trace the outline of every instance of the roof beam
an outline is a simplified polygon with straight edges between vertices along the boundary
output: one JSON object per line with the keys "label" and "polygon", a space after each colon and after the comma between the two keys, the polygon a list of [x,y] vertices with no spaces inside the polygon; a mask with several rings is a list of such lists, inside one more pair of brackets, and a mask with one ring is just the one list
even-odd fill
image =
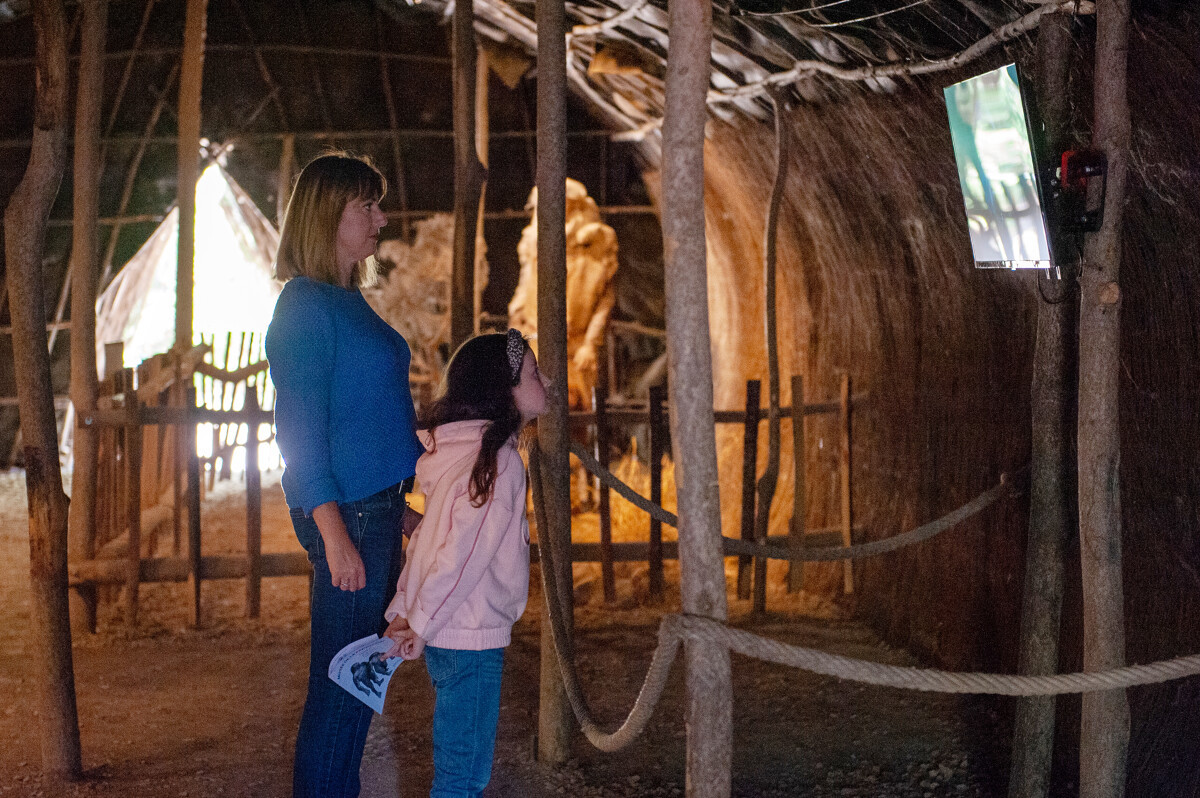
{"label": "roof beam", "polygon": [[[289,136],[297,140],[352,140],[385,139],[392,137],[403,139],[453,139],[452,130],[434,129],[361,129],[340,131],[332,130],[290,132],[248,132],[235,134],[227,139],[225,143],[248,144],[272,141],[280,141]],[[154,145],[175,145],[178,139],[172,135],[148,136],[132,134],[117,134],[103,139],[106,144],[130,143]],[[607,130],[568,131],[568,138],[603,138],[618,142],[624,140],[623,131]],[[528,130],[492,131],[489,136],[493,140],[523,139],[530,140],[536,137],[534,131]],[[31,147],[31,138],[15,138],[11,139],[0,139],[0,149],[25,149]]]}
{"label": "roof beam", "polygon": [[[332,128],[329,105],[324,92],[319,70],[312,58],[315,53],[306,51],[305,56],[307,60],[322,121],[326,128]],[[295,0],[295,5],[302,38],[307,48],[311,48],[311,38],[304,6],[304,0]]]}
{"label": "roof beam", "polygon": [[257,41],[248,16],[240,0],[232,0],[232,4],[243,28],[245,30],[252,53],[261,76],[269,91],[269,97],[277,112],[282,130],[286,131],[288,127],[287,116],[279,96],[280,90],[262,55],[262,48]]}
{"label": "roof beam", "polygon": [[[155,105],[144,129],[142,137],[135,152],[126,175],[118,210],[118,216],[124,214],[132,195],[135,179],[147,146],[165,105],[170,89],[181,69],[178,60],[173,66],[165,84],[158,96]],[[101,275],[98,285],[99,291],[104,289],[112,270],[112,264],[118,239],[121,231],[121,223],[115,223],[110,234],[101,263]]]}
{"label": "roof beam", "polygon": [[[259,44],[254,46],[243,43],[208,43],[206,47],[206,53],[243,53],[252,51],[256,47],[262,53],[336,57],[340,59],[351,58],[382,58],[390,60],[436,65],[449,65],[450,59],[446,57],[407,53],[386,52],[357,48],[346,49],[328,46],[279,44]],[[105,60],[120,60],[138,57],[179,55],[183,50],[180,46],[157,47],[106,52]],[[0,59],[0,66],[32,66],[34,62],[33,56],[13,56]],[[72,61],[78,61],[78,54],[69,56]]]}
{"label": "roof beam", "polygon": [[[99,218],[96,223],[101,226],[127,225],[141,223],[161,223],[165,218],[165,214],[139,214]],[[655,215],[658,211],[653,205],[602,205],[597,207],[602,216],[631,215]],[[432,209],[403,209],[385,212],[386,217],[403,221],[427,218],[438,213],[450,213],[450,210]],[[487,220],[530,219],[530,211],[522,209],[504,209],[493,211],[487,211],[483,217]],[[73,226],[73,219],[49,219],[47,226],[53,228],[68,228]]]}

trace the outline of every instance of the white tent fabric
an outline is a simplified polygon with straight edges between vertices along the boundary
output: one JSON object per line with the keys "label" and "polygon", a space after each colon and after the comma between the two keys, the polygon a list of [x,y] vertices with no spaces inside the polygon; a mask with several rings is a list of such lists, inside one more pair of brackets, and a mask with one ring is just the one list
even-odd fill
{"label": "white tent fabric", "polygon": [[[199,343],[202,337],[214,343],[213,363],[225,364],[227,343],[234,343],[230,361],[234,368],[261,357],[261,344],[281,287],[271,274],[280,236],[250,198],[221,166],[215,163],[206,168],[197,182],[193,309],[193,343]],[[156,230],[100,295],[96,307],[97,366],[100,375],[105,374],[104,345],[109,342],[124,341],[124,366],[135,366],[150,356],[169,350],[174,344],[177,270],[178,208],[173,208]],[[68,407],[60,445],[65,467],[69,467],[75,408]],[[260,463],[266,468],[277,467],[279,458],[273,442],[260,451]],[[217,404],[225,409],[240,409],[245,393],[240,389],[232,396],[220,396]],[[254,351],[238,353],[237,338],[253,335]],[[198,439],[202,449],[208,446],[209,431],[201,428]],[[268,376],[264,396],[274,396]]]}
{"label": "white tent fabric", "polygon": [[[193,316],[194,343],[202,336],[222,339],[228,332],[265,333],[281,286],[271,277],[279,239],[278,233],[241,187],[216,162],[205,169],[197,183]],[[155,232],[97,299],[97,355],[99,371],[104,374],[103,349],[105,342],[125,341],[124,362],[129,367],[152,355],[169,350],[174,345],[178,225],[178,208],[173,208]]]}

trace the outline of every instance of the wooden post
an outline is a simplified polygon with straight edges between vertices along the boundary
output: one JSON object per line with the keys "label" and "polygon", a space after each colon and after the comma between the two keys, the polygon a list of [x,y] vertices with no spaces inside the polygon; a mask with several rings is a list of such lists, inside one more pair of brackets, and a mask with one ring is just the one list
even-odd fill
{"label": "wooden post", "polygon": [[[201,578],[200,573],[201,559],[200,486],[199,463],[196,451],[196,425],[190,418],[184,423],[182,439],[184,444],[180,457],[186,462],[186,486],[188,533],[189,591],[191,599],[190,612],[190,622],[193,627],[199,628],[202,622],[201,609]],[[190,410],[196,407],[196,392],[194,386],[188,384],[184,392],[186,408]]]}
{"label": "wooden post", "polygon": [[[537,47],[537,184],[539,357],[541,370],[550,379],[546,412],[538,419],[540,462],[547,519],[545,530],[539,528],[539,545],[555,546],[558,584],[565,618],[573,618],[570,552],[570,478],[567,379],[565,202],[567,122],[566,89],[565,10],[561,0],[536,0]],[[570,755],[573,718],[550,641],[548,623],[543,623],[538,744],[538,758],[546,764],[561,765]],[[464,294],[465,307],[470,307],[471,292]],[[469,103],[471,94],[463,94]]]}
{"label": "wooden post", "polygon": [[115,375],[123,370],[124,366],[123,354],[124,344],[123,340],[114,342],[105,342],[104,346],[105,360],[104,374],[106,379],[112,378]]}
{"label": "wooden post", "polygon": [[13,375],[16,383],[28,496],[30,556],[30,648],[37,695],[35,706],[40,719],[42,766],[49,781],[81,777],[81,756],[70,631],[67,568],[67,498],[63,490],[57,450],[58,442],[50,367],[45,335],[46,310],[41,270],[46,224],[65,169],[68,128],[67,102],[69,82],[63,1],[47,0],[32,5],[35,40],[36,85],[33,136],[29,164],[4,212],[5,251],[12,323]]}
{"label": "wooden post", "polygon": [[[776,166],[764,230],[764,329],[768,366],[768,458],[764,472],[758,483],[758,491],[753,538],[764,544],[768,538],[771,507],[777,487],[781,456],[780,379],[777,322],[777,253],[778,219],[788,175],[790,135],[786,123],[786,94],[792,90],[788,87],[775,87],[770,93],[775,118]],[[760,557],[754,561],[754,590],[753,612],[764,613],[768,558]]]}
{"label": "wooden post", "polygon": [[[183,528],[184,510],[183,506],[184,488],[181,483],[186,467],[183,459],[186,451],[187,437],[184,426],[177,426],[169,432],[164,431],[163,435],[172,434],[174,438],[171,454],[170,468],[171,472],[173,552],[178,557],[183,547]],[[177,406],[184,406],[186,402],[186,393],[181,383],[182,379],[178,361],[175,365],[175,380],[171,386],[168,395],[168,403]]]}
{"label": "wooden post", "polygon": [[[851,473],[852,461],[851,457],[852,423],[851,379],[848,371],[841,374],[840,399],[840,418],[841,422],[840,435],[839,462],[841,509],[841,531],[843,547],[852,545],[852,507],[851,500],[852,494]],[[846,594],[852,594],[854,590],[852,560],[844,560],[844,590]]]}
{"label": "wooden post", "polygon": [[[177,357],[181,358],[192,346],[193,322],[195,232],[195,187],[199,173],[202,83],[206,33],[207,0],[187,0],[185,18],[183,46],[181,55],[177,113],[177,180],[178,234],[175,320],[176,324],[175,347]],[[176,447],[187,459],[189,492],[191,488],[191,469],[195,454],[195,427],[177,433]],[[196,551],[195,594],[192,617],[193,625],[199,626],[199,551]],[[177,394],[184,397],[189,407],[195,407],[194,387],[180,384],[175,387]],[[177,365],[177,384],[185,378]],[[176,509],[179,505],[177,489],[173,486],[176,497]],[[178,470],[172,474],[178,486]],[[189,512],[189,532],[193,521]]]}
{"label": "wooden post", "polygon": [[[650,471],[650,501],[657,505],[662,506],[662,460],[664,452],[664,438],[666,430],[663,424],[663,404],[666,392],[664,386],[657,385],[649,387],[649,449]],[[650,520],[649,539],[649,587],[651,596],[657,599],[663,597],[664,585],[662,522],[652,516]]]}
{"label": "wooden post", "polygon": [[[248,568],[246,588],[246,616],[252,618],[258,618],[260,613],[262,564],[261,559],[262,516],[261,473],[259,467],[259,425],[257,421],[248,423],[245,463],[245,478],[247,501],[247,546]],[[252,412],[261,409],[256,384],[247,383],[244,408]]]}
{"label": "wooden post", "polygon": [[406,243],[410,243],[410,227],[408,199],[404,166],[403,148],[398,130],[399,123],[392,84],[389,61],[384,55],[382,15],[377,5],[375,13],[377,36],[380,54],[380,67],[381,87],[388,116],[394,168],[393,182],[400,212],[401,238]]}
{"label": "wooden post", "polygon": [[617,383],[616,366],[616,339],[611,328],[606,326],[605,334],[604,357],[606,365],[605,371],[607,382],[606,387],[610,394],[617,393],[619,396],[620,390]]}
{"label": "wooden post", "polygon": [[[98,429],[92,422],[98,395],[95,330],[96,326],[97,230],[99,181],[102,168],[99,133],[104,70],[104,57],[108,0],[84,0],[75,129],[72,262],[73,290],[71,300],[71,368],[70,389],[76,423],[72,447],[74,465],[71,502],[68,513],[68,545],[70,558],[78,562],[92,559],[95,553],[96,529]],[[71,629],[77,634],[96,632],[96,585],[79,585],[70,592]]]}
{"label": "wooden post", "polygon": [[178,103],[177,179],[178,235],[175,348],[181,356],[192,346],[195,232],[195,189],[199,168],[200,110],[206,27],[207,0],[187,0]]}
{"label": "wooden post", "polygon": [[[613,604],[616,600],[615,577],[613,562],[610,493],[609,487],[601,482],[598,488],[599,535],[603,592],[605,602]],[[606,412],[607,407],[607,394],[603,383],[598,383],[593,390],[593,403],[595,418],[595,456],[603,471],[609,470],[609,423]]]}
{"label": "wooden post", "polygon": [[[668,0],[668,54],[665,81],[665,107],[662,131],[662,215],[671,430],[677,477],[682,611],[723,621],[727,618],[726,586],[721,542],[719,480],[716,455],[713,378],[709,324],[704,203],[704,137],[711,66],[712,4],[703,0]],[[731,793],[732,688],[729,651],[721,647],[688,641],[685,645],[687,743],[685,788],[688,798],[721,798]]]}
{"label": "wooden post", "polygon": [[[806,475],[804,392],[803,375],[792,375],[791,380],[792,406],[791,418],[792,426],[793,460],[793,508],[791,522],[789,528],[789,542],[793,549],[802,548],[806,528],[807,498]],[[797,592],[803,588],[804,572],[803,562],[794,561],[789,564],[787,589],[789,593]]]}
{"label": "wooden post", "polygon": [[[760,408],[760,396],[761,384],[759,380],[748,380],[746,386],[746,396],[743,450],[741,526],[741,538],[748,541],[754,539],[756,488],[758,427]],[[742,600],[750,598],[752,557],[748,555],[742,555],[738,557],[737,580],[737,597]]]}
{"label": "wooden post", "polygon": [[451,332],[450,348],[452,352],[475,332],[474,295],[476,221],[484,172],[477,156],[475,141],[475,108],[476,50],[473,0],[459,0],[454,7],[452,26],[452,69],[455,172],[453,257],[451,279]]}
{"label": "wooden post", "polygon": [[482,298],[487,279],[487,251],[485,233],[485,215],[489,143],[490,139],[489,88],[490,69],[486,52],[476,44],[475,115],[475,145],[476,155],[482,171],[482,178],[479,183],[473,258],[472,297],[472,332],[477,335],[480,331],[479,319],[482,313]]}
{"label": "wooden post", "polygon": [[292,188],[292,171],[295,161],[294,147],[295,137],[291,134],[286,134],[282,137],[277,188],[276,216],[277,228],[282,228]]}
{"label": "wooden post", "polygon": [[[1075,339],[1077,298],[1074,289],[1078,265],[1068,259],[1071,241],[1054,246],[1062,237],[1051,223],[1049,232],[1061,279],[1054,281],[1035,276],[1041,285],[1031,389],[1032,437],[1030,512],[1022,609],[1019,672],[1030,675],[1048,675],[1058,671],[1060,626],[1065,572],[1064,552],[1073,527],[1072,430],[1075,415],[1076,343]],[[1048,798],[1055,727],[1055,696],[1018,698],[1016,706],[1008,798]],[[1048,154],[1059,154],[1067,148],[1069,73],[1073,45],[1068,15],[1051,13],[1041,20],[1037,37],[1038,91]],[[1057,289],[1047,302],[1048,289]]]}
{"label": "wooden post", "polygon": [[[1119,276],[1131,122],[1126,87],[1130,0],[1098,0],[1095,63],[1093,147],[1107,153],[1108,171],[1102,230],[1086,238],[1080,283],[1078,464],[1085,670],[1103,670],[1123,665],[1125,648],[1120,489],[1119,379],[1120,367],[1120,299]],[[1083,798],[1115,798],[1124,794],[1130,718],[1125,690],[1083,694],[1080,754],[1080,793]]]}
{"label": "wooden post", "polygon": [[133,368],[124,371],[126,425],[125,468],[127,533],[128,545],[127,555],[128,571],[126,586],[126,622],[130,629],[135,628],[137,623],[140,574],[141,536],[141,482],[142,460],[142,434],[140,406],[137,392],[134,388]]}

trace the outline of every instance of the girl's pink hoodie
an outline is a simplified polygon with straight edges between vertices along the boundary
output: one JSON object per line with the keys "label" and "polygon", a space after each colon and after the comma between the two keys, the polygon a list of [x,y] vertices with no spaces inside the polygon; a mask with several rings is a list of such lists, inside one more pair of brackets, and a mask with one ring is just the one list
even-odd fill
{"label": "girl's pink hoodie", "polygon": [[485,421],[463,421],[441,425],[432,436],[427,430],[417,433],[427,451],[418,460],[415,474],[426,495],[425,513],[407,546],[407,560],[398,581],[396,595],[385,612],[387,620],[405,616],[413,630],[431,646],[464,650],[484,650],[509,645],[512,625],[522,614],[528,598],[529,568],[529,534],[525,511],[525,467],[513,443],[506,444],[498,453],[497,474],[491,499],[481,507],[473,506],[468,493],[471,472],[478,456]]}

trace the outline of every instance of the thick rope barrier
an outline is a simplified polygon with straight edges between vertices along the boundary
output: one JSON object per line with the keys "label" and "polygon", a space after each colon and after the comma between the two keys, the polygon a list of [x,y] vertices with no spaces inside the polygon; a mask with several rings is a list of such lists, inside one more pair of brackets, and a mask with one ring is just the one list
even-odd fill
{"label": "thick rope barrier", "polygon": [[972,672],[956,672],[881,664],[787,644],[743,630],[735,629],[709,618],[675,616],[662,621],[681,624],[680,634],[688,639],[699,639],[710,645],[727,645],[731,650],[749,657],[798,668],[814,673],[872,685],[940,693],[985,694],[1022,697],[1105,691],[1159,683],[1200,674],[1200,653],[1148,664],[1128,666],[1105,671],[1049,675],[1018,675]]}
{"label": "thick rope barrier", "polygon": [[[673,662],[681,642],[725,648],[745,656],[845,680],[886,687],[944,693],[1016,696],[1041,696],[1122,689],[1200,675],[1200,655],[1191,655],[1144,665],[1127,666],[1106,671],[1036,676],[970,672],[965,673],[882,664],[838,655],[774,640],[703,617],[677,614],[664,616],[658,631],[658,640],[643,685],[628,716],[615,731],[606,733],[591,713],[581,687],[573,658],[567,651],[567,632],[554,567],[563,555],[559,541],[543,540],[541,574],[556,655],[568,700],[586,738],[600,751],[615,752],[630,744],[646,727],[663,692]],[[540,517],[545,518],[537,447],[533,448],[530,465],[534,502]],[[1004,482],[954,513],[959,513],[1008,484]],[[997,494],[974,512],[994,502]],[[634,497],[643,498],[624,485]],[[573,443],[572,453],[581,454]]]}
{"label": "thick rope barrier", "polygon": [[[727,555],[744,555],[802,562],[835,561],[879,555],[930,539],[982,511],[1010,491],[1010,481],[1002,476],[1000,483],[944,516],[908,531],[885,539],[847,546],[811,548],[762,543],[722,536],[723,551]],[[630,486],[605,469],[578,443],[571,442],[569,451],[580,460],[584,467],[604,484],[660,522],[678,529],[678,516],[644,498]]]}
{"label": "thick rope barrier", "polygon": [[[539,552],[542,562],[539,568],[555,652],[569,704],[584,734],[591,744],[601,751],[614,752],[626,747],[645,729],[663,691],[681,639],[677,628],[666,623],[660,625],[658,643],[639,694],[626,720],[613,732],[604,731],[591,712],[581,687],[573,656],[568,653],[568,633],[563,615],[564,605],[558,591],[557,564],[565,559],[559,542],[548,536],[542,538],[542,530],[539,526]],[[531,448],[529,467],[535,512],[540,520],[546,518],[541,478],[539,449],[535,443]]]}

